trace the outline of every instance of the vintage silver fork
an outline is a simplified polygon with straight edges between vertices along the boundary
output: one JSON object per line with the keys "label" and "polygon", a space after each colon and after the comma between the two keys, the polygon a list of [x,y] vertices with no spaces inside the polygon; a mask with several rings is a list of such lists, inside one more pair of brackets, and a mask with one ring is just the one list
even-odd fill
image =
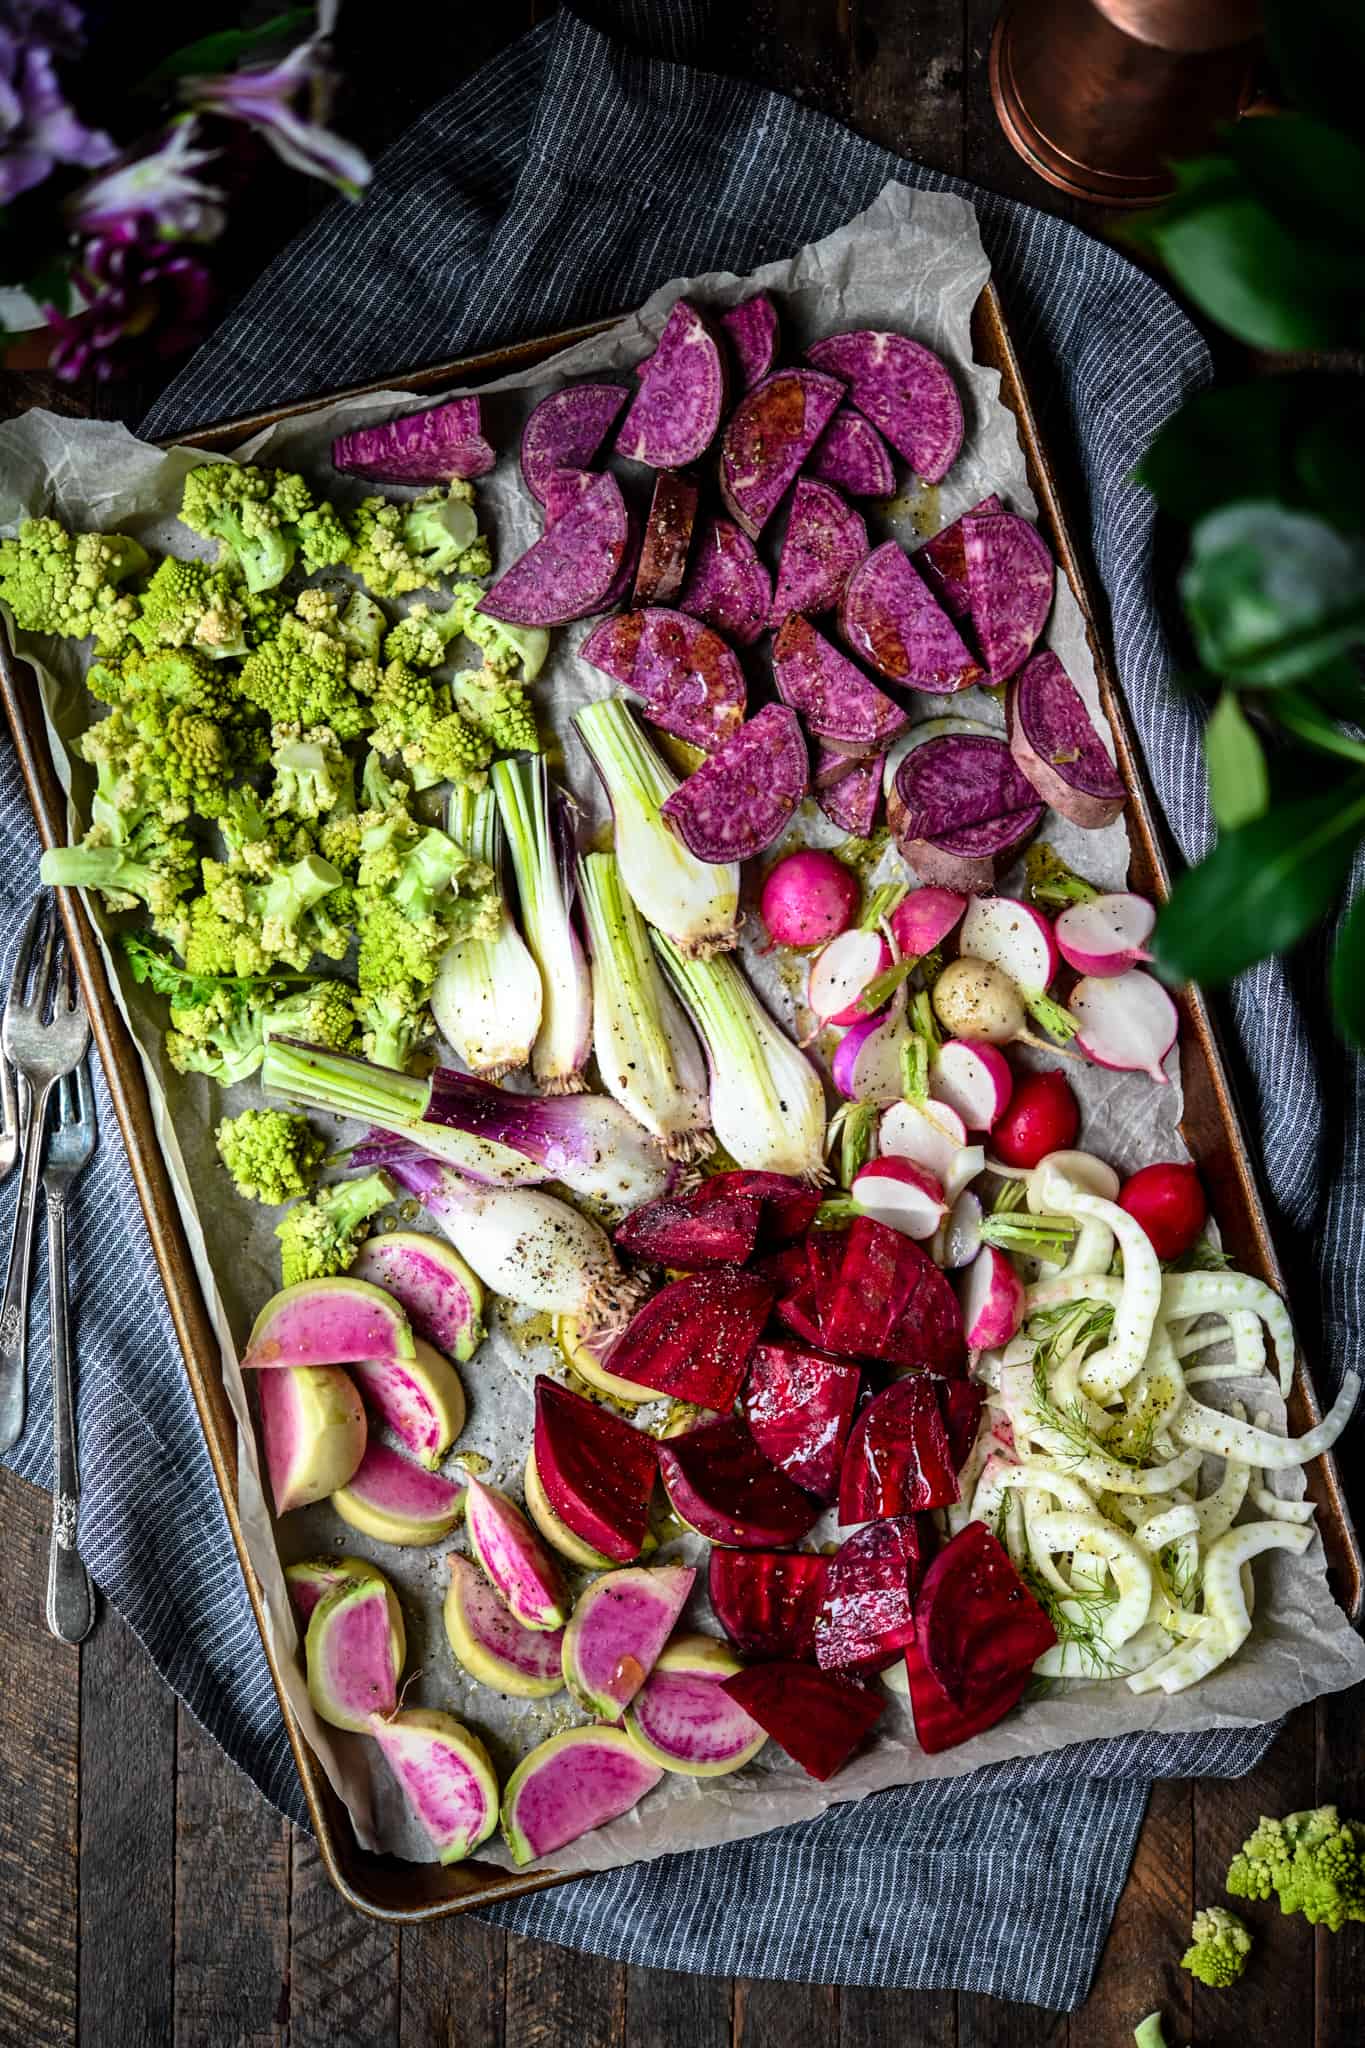
{"label": "vintage silver fork", "polygon": [[18,1087],[14,1073],[7,1058],[0,1050],[0,1183],[7,1179],[19,1158],[19,1126]]}
{"label": "vintage silver fork", "polygon": [[22,1173],[0,1313],[0,1452],[12,1446],[22,1432],[25,1417],[28,1306],[34,1218],[48,1102],[54,1084],[81,1061],[89,1044],[89,1023],[70,974],[57,975],[60,922],[53,897],[45,890],[36,899],[20,941],[0,1031],[2,1051],[25,1081],[20,1121]]}
{"label": "vintage silver fork", "polygon": [[[94,1622],[94,1591],[79,1554],[77,1532],[80,1490],[76,1437],[75,1381],[70,1348],[67,1273],[66,1211],[69,1186],[90,1162],[99,1139],[87,1060],[83,1057],[73,1073],[59,1079],[43,1169],[48,1265],[54,1442],[54,1482],[46,1612],[51,1633],[70,1644],[81,1642]],[[69,954],[63,963],[68,989],[74,984]]]}

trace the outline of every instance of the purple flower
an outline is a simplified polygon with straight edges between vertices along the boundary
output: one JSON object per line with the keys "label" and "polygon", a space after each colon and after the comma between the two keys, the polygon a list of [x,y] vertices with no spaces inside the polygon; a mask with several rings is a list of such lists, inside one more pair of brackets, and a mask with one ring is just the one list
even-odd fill
{"label": "purple flower", "polygon": [[126,373],[148,352],[165,359],[182,353],[198,339],[213,294],[206,266],[180,245],[158,239],[132,240],[98,235],[87,244],[71,276],[85,303],[84,311],[69,315],[50,305],[43,309],[54,338],[50,364],[59,377],[70,382],[91,371],[101,381]]}
{"label": "purple flower", "polygon": [[212,241],[222,232],[226,218],[221,206],[222,192],[201,182],[196,173],[218,156],[216,152],[193,147],[197,124],[191,116],[176,121],[158,143],[144,149],[143,153],[118,163],[73,194],[66,206],[67,221],[78,234],[110,240],[132,241],[152,236],[164,240]]}
{"label": "purple flower", "polygon": [[80,10],[40,0],[0,0],[0,206],[43,182],[58,164],[73,164],[94,169],[110,161],[117,151],[108,134],[85,127],[67,101],[56,72],[55,56],[80,48]]}
{"label": "purple flower", "polygon": [[358,198],[372,173],[364,153],[324,126],[332,102],[334,78],[327,59],[325,33],[335,9],[322,7],[319,31],[273,65],[253,67],[212,78],[186,79],[181,87],[185,98],[196,110],[243,122],[261,134],[286,165],[334,185],[349,197]]}

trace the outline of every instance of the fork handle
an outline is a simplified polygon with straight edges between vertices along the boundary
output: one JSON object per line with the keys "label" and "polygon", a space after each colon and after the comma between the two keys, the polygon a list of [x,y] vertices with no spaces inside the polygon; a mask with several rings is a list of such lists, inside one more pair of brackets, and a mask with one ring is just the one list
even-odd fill
{"label": "fork handle", "polygon": [[76,1443],[75,1403],[69,1337],[66,1242],[66,1188],[49,1186],[46,1197],[55,1470],[46,1611],[50,1631],[69,1644],[79,1643],[89,1632],[94,1620],[94,1591],[76,1545],[80,1487]]}
{"label": "fork handle", "polygon": [[10,1448],[21,1435],[25,1421],[28,1306],[35,1211],[47,1107],[51,1082],[42,1087],[26,1086],[21,1124],[22,1165],[19,1195],[13,1219],[8,1265],[0,1308],[0,1453]]}

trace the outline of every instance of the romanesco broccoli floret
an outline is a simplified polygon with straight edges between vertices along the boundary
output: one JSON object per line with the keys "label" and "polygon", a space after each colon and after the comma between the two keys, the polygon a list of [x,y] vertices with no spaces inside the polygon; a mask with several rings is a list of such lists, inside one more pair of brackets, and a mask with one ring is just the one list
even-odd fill
{"label": "romanesco broccoli floret", "polygon": [[443,575],[481,576],[490,573],[491,561],[486,542],[479,536],[471,486],[457,481],[445,492],[434,490],[403,506],[376,496],[366,498],[348,517],[353,546],[349,566],[373,595],[383,598],[396,598],[415,591],[433,588]]}
{"label": "romanesco broccoli floret", "polygon": [[312,1129],[305,1116],[274,1109],[249,1110],[219,1123],[215,1136],[218,1152],[242,1197],[273,1207],[310,1192],[327,1149],[326,1140]]}
{"label": "romanesco broccoli floret", "polygon": [[198,881],[198,853],[188,835],[146,818],[118,841],[89,838],[73,846],[49,849],[40,862],[40,879],[50,886],[98,889],[110,911],[123,911],[144,905],[155,923],[162,926],[178,917],[181,902]]}
{"label": "romanesco broccoli floret", "polygon": [[459,673],[452,680],[452,694],[457,711],[482,733],[493,749],[502,752],[540,752],[541,745],[534,711],[527,688],[500,677],[494,669],[486,667],[479,670]]}
{"label": "romanesco broccoli floret", "polygon": [[425,997],[405,985],[386,989],[357,999],[362,1051],[373,1064],[405,1072],[422,1041],[431,1035],[433,1022]]}
{"label": "romanesco broccoli floret", "polygon": [[129,629],[133,639],[144,649],[191,647],[214,659],[241,657],[247,653],[247,615],[240,597],[241,586],[235,584],[226,569],[196,561],[167,557],[161,561],[141,595],[139,613]]}
{"label": "romanesco broccoli floret", "polygon": [[405,1068],[420,1038],[431,1028],[426,1003],[442,957],[451,942],[473,936],[490,936],[498,921],[500,900],[491,869],[469,858],[447,834],[391,820],[386,826],[371,828],[354,900],[359,943],[357,973],[363,1050],[378,1064]]}
{"label": "romanesco broccoli floret", "polygon": [[0,543],[0,597],[8,604],[20,630],[78,639],[92,638],[99,652],[114,653],[125,639],[138,612],[138,601],[118,587],[150,566],[150,558],[140,544],[127,536],[70,532],[54,519],[25,519],[15,537]]}
{"label": "romanesco broccoli floret", "polygon": [[400,755],[418,791],[447,780],[478,788],[484,785],[493,750],[484,736],[451,708],[449,688],[401,661],[390,660],[382,672],[371,702],[376,723],[370,739],[377,752]]}
{"label": "romanesco broccoli floret", "polygon": [[265,1038],[289,1038],[335,1051],[347,1051],[355,1037],[357,1024],[354,993],[347,983],[336,980],[320,980],[298,989],[269,1006],[262,1015]]}
{"label": "romanesco broccoli floret", "polygon": [[463,634],[464,628],[459,613],[453,610],[434,612],[427,604],[416,604],[388,632],[382,645],[385,661],[401,661],[412,667],[429,670],[439,668],[447,659],[450,642]]}
{"label": "romanesco broccoli floret", "polygon": [[181,918],[168,930],[190,974],[237,977],[263,976],[280,964],[304,970],[316,949],[316,932],[307,915],[344,880],[337,869],[311,853],[258,882],[210,858],[201,862],[202,893],[185,905]]}
{"label": "romanesco broccoli floret", "polygon": [[378,1172],[325,1187],[314,1199],[289,1208],[275,1231],[281,1243],[282,1281],[287,1286],[344,1272],[351,1265],[369,1220],[395,1198],[393,1182]]}
{"label": "romanesco broccoli floret", "polygon": [[251,1077],[258,1070],[265,1050],[258,1006],[227,983],[208,1000],[183,1009],[171,1005],[169,1029],[164,1040],[167,1057],[178,1072],[202,1074],[226,1088]]}
{"label": "romanesco broccoli floret", "polygon": [[272,724],[303,728],[328,725],[343,742],[360,737],[373,724],[373,713],[355,687],[356,672],[363,664],[355,663],[344,641],[333,632],[315,626],[296,611],[283,617],[276,637],[263,643],[243,664],[238,680],[241,693],[264,713]]}
{"label": "romanesco broccoli floret", "polygon": [[191,530],[218,540],[235,562],[251,592],[262,592],[278,586],[300,557],[308,573],[344,561],[350,551],[350,537],[339,514],[329,504],[317,502],[305,480],[297,474],[222,461],[199,466],[187,474],[180,517]]}
{"label": "romanesco broccoli floret", "polygon": [[1235,1896],[1264,1900],[1276,1894],[1283,1914],[1301,1912],[1309,1922],[1337,1931],[1349,1920],[1365,1920],[1365,1823],[1342,1819],[1333,1804],[1291,1814],[1280,1820],[1263,1817],[1230,1866],[1226,1889]]}
{"label": "romanesco broccoli floret", "polygon": [[[484,593],[475,582],[459,582],[452,587],[450,610],[440,616],[448,638],[457,631],[466,635],[483,653],[485,665],[499,675],[510,676],[520,666],[523,681],[529,683],[535,680],[548,656],[550,634],[543,628],[515,626],[489,617],[477,609]],[[446,628],[445,622],[452,619],[458,622]]]}
{"label": "romanesco broccoli floret", "polygon": [[350,759],[343,752],[335,732],[325,725],[294,732],[277,727],[273,736],[277,742],[271,757],[274,779],[266,809],[271,817],[289,817],[312,822],[336,810],[344,814],[354,810],[354,771]]}
{"label": "romanesco broccoli floret", "polygon": [[1192,1927],[1192,1943],[1181,1958],[1181,1966],[1200,1981],[1213,1988],[1223,1988],[1233,1983],[1243,1974],[1252,1946],[1251,1934],[1240,1918],[1228,1909],[1216,1905],[1196,1912]]}

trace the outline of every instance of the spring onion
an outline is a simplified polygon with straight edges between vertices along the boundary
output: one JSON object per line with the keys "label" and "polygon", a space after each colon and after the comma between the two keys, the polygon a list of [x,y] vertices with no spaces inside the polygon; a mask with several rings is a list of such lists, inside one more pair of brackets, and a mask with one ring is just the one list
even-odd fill
{"label": "spring onion", "polygon": [[[543,995],[540,971],[502,899],[497,930],[490,939],[470,938],[453,943],[442,959],[429,1002],[441,1034],[472,1073],[492,1081],[527,1065],[542,1022]],[[447,831],[462,849],[501,877],[501,830],[494,793],[457,788],[449,799]]]}
{"label": "spring onion", "polygon": [[582,1071],[591,1047],[591,983],[585,955],[572,921],[573,863],[563,797],[552,800],[544,759],[537,757],[499,760],[492,769],[492,782],[516,878],[524,936],[542,978],[543,1002],[541,1025],[532,1050],[532,1072],[547,1094],[573,1093],[583,1089]]}

